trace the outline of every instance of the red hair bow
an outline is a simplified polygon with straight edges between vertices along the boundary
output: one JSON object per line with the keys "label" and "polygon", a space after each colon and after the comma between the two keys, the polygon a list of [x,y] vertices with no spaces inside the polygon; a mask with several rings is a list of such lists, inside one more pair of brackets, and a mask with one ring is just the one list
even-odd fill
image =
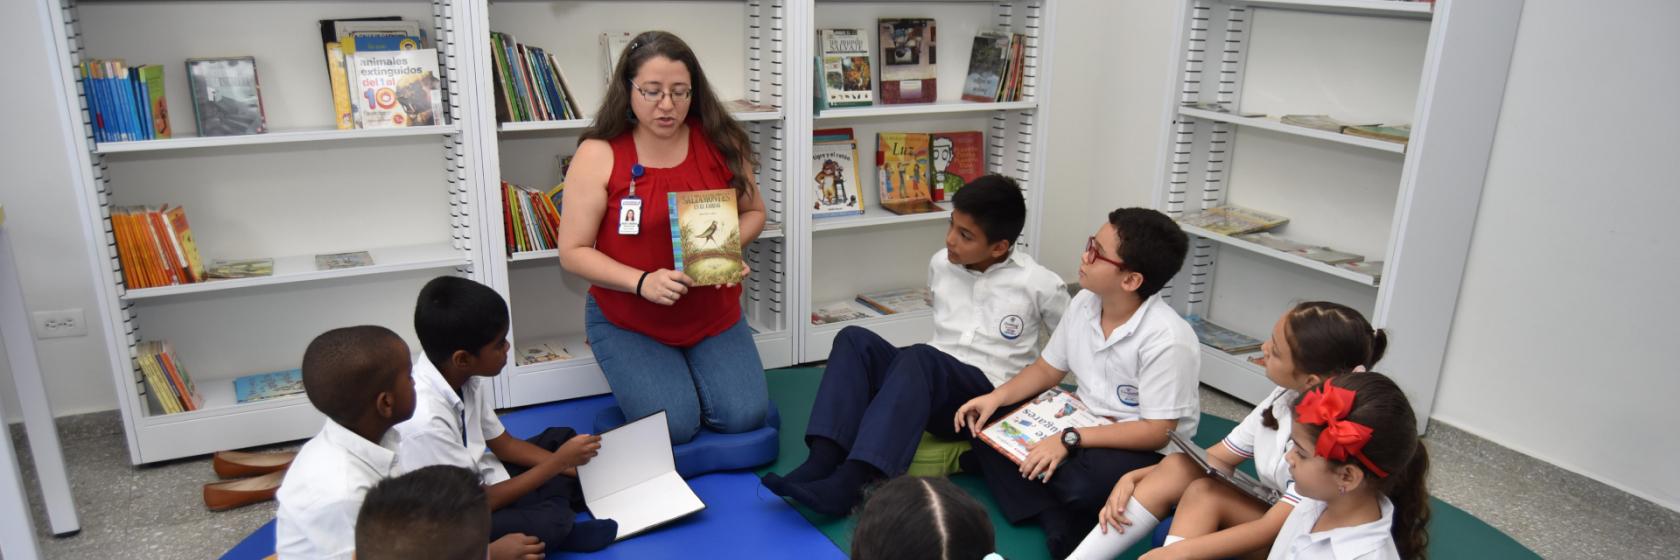
{"label": "red hair bow", "polygon": [[1335,387],[1327,379],[1320,389],[1307,393],[1295,410],[1296,417],[1303,424],[1325,426],[1317,441],[1315,452],[1318,456],[1337,461],[1346,461],[1351,455],[1379,477],[1386,477],[1387,473],[1362,453],[1362,449],[1369,441],[1373,431],[1370,427],[1354,422],[1344,420],[1351,409],[1356,395],[1354,391]]}

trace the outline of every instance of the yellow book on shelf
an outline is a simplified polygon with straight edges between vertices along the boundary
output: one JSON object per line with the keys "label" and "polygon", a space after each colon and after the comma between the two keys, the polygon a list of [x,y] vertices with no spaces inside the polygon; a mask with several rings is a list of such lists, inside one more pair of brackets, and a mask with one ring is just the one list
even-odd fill
{"label": "yellow book on shelf", "polygon": [[338,129],[353,129],[354,125],[348,79],[345,64],[345,53],[338,42],[328,42],[326,46],[326,53],[332,92],[335,117],[335,123]]}
{"label": "yellow book on shelf", "polygon": [[151,354],[144,350],[146,346],[142,345],[142,349],[137,355],[136,360],[149,389],[166,414],[172,414],[182,412],[180,401],[164,375],[159,364]]}

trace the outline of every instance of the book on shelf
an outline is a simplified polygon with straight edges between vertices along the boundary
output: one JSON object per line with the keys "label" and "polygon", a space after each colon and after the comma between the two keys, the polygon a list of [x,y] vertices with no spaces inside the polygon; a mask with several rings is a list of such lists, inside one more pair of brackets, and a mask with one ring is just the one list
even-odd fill
{"label": "book on shelf", "polygon": [[1343,263],[1363,261],[1364,257],[1357,254],[1342,252],[1326,247],[1300,243],[1266,232],[1236,235],[1235,238],[1257,244],[1286,253],[1292,254],[1327,264],[1334,265]]}
{"label": "book on shelf", "polygon": [[1249,474],[1234,468],[1228,473],[1213,466],[1207,458],[1207,451],[1176,431],[1168,431],[1170,442],[1195,463],[1199,469],[1209,476],[1230,485],[1240,491],[1267,504],[1275,504],[1281,497],[1281,491],[1269,487]]}
{"label": "book on shelf", "polygon": [[166,341],[141,341],[135,348],[135,364],[148,391],[159,405],[163,415],[199,410],[204,402],[185,367],[175,354],[171,345]]}
{"label": "book on shelf", "polygon": [[121,60],[88,60],[77,67],[88,104],[89,116],[96,142],[135,141],[172,137],[165,97],[164,69],[157,65],[128,66]]}
{"label": "book on shelf", "polygon": [[978,438],[1018,464],[1024,461],[1033,445],[1048,437],[1059,437],[1066,428],[1083,428],[1112,424],[1114,420],[1094,414],[1075,394],[1060,387],[1053,387],[1019,408],[982,429]]}
{"label": "book on shelf", "polygon": [[1372,277],[1374,282],[1380,282],[1382,278],[1384,263],[1383,261],[1360,261],[1356,262],[1339,263],[1335,266],[1358,273],[1368,275]]}
{"label": "book on shelf", "polygon": [[264,277],[272,276],[274,269],[274,262],[272,258],[256,258],[254,259],[214,259],[206,269],[206,277],[210,279],[230,279]]}
{"label": "book on shelf", "polygon": [[317,270],[329,270],[344,269],[370,266],[375,263],[368,250],[329,254],[320,254],[315,256],[315,263]]}
{"label": "book on shelf", "polygon": [[189,59],[185,61],[198,133],[202,137],[257,134],[267,131],[256,63],[253,57],[242,57]]}
{"label": "book on shelf", "polygon": [[931,199],[936,202],[948,200],[965,185],[986,173],[986,148],[984,135],[978,131],[960,131],[956,132],[935,132],[930,135]]}
{"label": "book on shelf", "polygon": [[557,249],[558,230],[560,217],[555,201],[561,196],[562,184],[550,193],[502,181],[504,230],[507,250],[509,255],[516,253]]}
{"label": "book on shelf", "polygon": [[732,114],[745,113],[772,112],[778,110],[772,105],[755,102],[745,99],[738,98],[724,102],[725,109]]}
{"label": "book on shelf", "polygon": [[1262,341],[1223,327],[1196,315],[1190,315],[1185,318],[1193,329],[1200,343],[1230,354],[1244,354],[1260,349],[1262,345]]}
{"label": "book on shelf", "polygon": [[610,83],[614,78],[614,72],[622,54],[637,34],[629,31],[606,31],[599,36],[599,44],[602,49],[603,55],[604,77]]}
{"label": "book on shelf", "polygon": [[1327,115],[1313,115],[1291,114],[1280,117],[1280,123],[1336,133],[1341,133],[1346,128],[1352,126],[1370,126],[1342,122]]}
{"label": "book on shelf", "polygon": [[583,118],[561,66],[553,54],[539,47],[520,43],[511,34],[492,32],[491,37],[492,62],[495,77],[492,81],[495,96],[498,122],[514,122],[568,120]]}
{"label": "book on shelf", "polygon": [[694,280],[694,286],[710,286],[739,282],[745,269],[742,253],[736,195],[734,189],[699,190],[667,193],[675,270],[686,274]]}
{"label": "book on shelf", "polygon": [[811,214],[813,218],[825,218],[864,214],[863,198],[858,177],[857,147],[852,128],[815,130],[813,134],[813,169],[817,172],[813,178],[815,190]]}
{"label": "book on shelf", "polygon": [[818,33],[821,62],[820,67],[822,106],[827,107],[844,107],[869,106],[873,104],[873,81],[866,33],[861,29],[820,29]]}
{"label": "book on shelf", "polygon": [[1237,110],[1230,107],[1223,103],[1209,102],[1184,103],[1185,107],[1248,118],[1258,118],[1267,116],[1264,112],[1243,111]]}
{"label": "book on shelf", "polygon": [[438,75],[438,58],[435,48],[400,51],[358,51],[350,56],[350,63],[354,69],[352,76],[355,118],[359,127],[364,129],[443,125],[441,84]]}
{"label": "book on shelf", "polygon": [[240,404],[302,394],[304,390],[300,368],[243,376],[233,380],[236,402]]}
{"label": "book on shelf", "polygon": [[944,211],[932,202],[929,185],[930,173],[929,148],[930,136],[925,133],[881,132],[877,134],[876,171],[882,207],[898,215]]}
{"label": "book on shelf", "polygon": [[880,19],[878,23],[880,38],[880,78],[881,102],[885,104],[929,103],[937,100],[936,20],[926,18]]}
{"label": "book on shelf", "polygon": [[969,65],[961,99],[970,101],[987,102],[997,101],[1004,90],[1004,82],[1007,75],[1007,65],[1013,54],[1011,34],[996,32],[981,32],[976,34],[970,56]]}
{"label": "book on shelf", "polygon": [[124,283],[128,290],[198,282],[205,279],[205,273],[183,209],[166,206],[161,209],[141,206],[117,207],[111,211],[111,226]]}
{"label": "book on shelf", "polygon": [[825,304],[818,307],[812,311],[811,321],[812,325],[821,325],[845,322],[881,316],[881,313],[853,299]]}
{"label": "book on shelf", "polygon": [[1232,236],[1241,234],[1259,232],[1275,228],[1289,222],[1287,218],[1259,211],[1236,206],[1226,205],[1203,210],[1199,213],[1183,217],[1178,220],[1180,223],[1201,228],[1217,234]]}
{"label": "book on shelf", "polygon": [[546,343],[524,348],[518,356],[518,365],[529,365],[548,362],[569,360],[574,357],[564,346]]}
{"label": "book on shelf", "polygon": [[1342,132],[1349,135],[1369,138],[1404,144],[1408,143],[1411,130],[1411,124],[1402,124],[1398,125],[1357,125],[1345,127]]}
{"label": "book on shelf", "polygon": [[929,288],[914,288],[891,290],[859,294],[856,301],[883,315],[909,313],[931,309],[933,295]]}

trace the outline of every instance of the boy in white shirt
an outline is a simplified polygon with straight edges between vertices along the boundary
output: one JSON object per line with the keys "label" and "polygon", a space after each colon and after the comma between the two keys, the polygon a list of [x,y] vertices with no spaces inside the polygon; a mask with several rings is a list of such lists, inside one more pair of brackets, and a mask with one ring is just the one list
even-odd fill
{"label": "boy in white shirt", "polygon": [[929,266],[929,285],[933,295],[934,332],[931,342],[900,349],[865,328],[847,326],[835,339],[811,414],[806,439],[811,454],[803,464],[785,475],[766,474],[764,486],[824,514],[842,516],[855,507],[865,484],[906,472],[924,431],[952,440],[961,437],[946,421],[962,402],[990,391],[1032,361],[1041,330],[1057,323],[1069,299],[1060,277],[1013,248],[1026,220],[1026,205],[1019,187],[1011,178],[987,174],[956,192],[944,250],[932,256]]}
{"label": "boy in white shirt", "polygon": [[531,440],[520,440],[507,433],[494,409],[489,379],[499,374],[507,363],[509,318],[507,304],[495,290],[466,278],[441,275],[421,289],[415,312],[415,329],[425,353],[411,368],[417,400],[412,419],[396,426],[403,439],[397,457],[403,472],[438,464],[466,468],[476,473],[485,489],[491,513],[491,539],[521,533],[540,539],[549,551],[596,551],[614,542],[618,525],[608,518],[575,523],[575,511],[582,508],[582,494],[575,477],[577,466],[586,463],[599,449],[600,436],[578,435],[570,428],[550,428]]}
{"label": "boy in white shirt", "polygon": [[961,406],[952,422],[976,435],[997,415],[1059,384],[1070,371],[1079,379],[1078,396],[1094,413],[1117,421],[1111,425],[1073,430],[1036,443],[1021,465],[985,444],[978,444],[961,459],[965,471],[980,471],[1011,524],[1036,519],[1046,532],[1048,546],[1055,557],[1066,557],[1093,526],[1108,489],[1126,472],[1158,462],[1169,443],[1169,430],[1193,437],[1199,418],[1199,344],[1191,326],[1155,294],[1182,268],[1189,241],[1177,224],[1157,210],[1125,207],[1109,214],[1109,219],[1087,243],[1079,275],[1082,291],[1074,297],[1041,357],[1004,385]]}
{"label": "boy in white shirt", "polygon": [[309,402],[328,418],[320,433],[302,447],[277,492],[276,552],[280,559],[349,559],[354,553],[356,519],[366,493],[377,483],[390,475],[395,463],[398,438],[391,427],[411,416],[415,407],[415,391],[410,377],[407,345],[391,330],[376,326],[357,326],[331,330],[316,337],[306,348],[302,363],[302,380]]}

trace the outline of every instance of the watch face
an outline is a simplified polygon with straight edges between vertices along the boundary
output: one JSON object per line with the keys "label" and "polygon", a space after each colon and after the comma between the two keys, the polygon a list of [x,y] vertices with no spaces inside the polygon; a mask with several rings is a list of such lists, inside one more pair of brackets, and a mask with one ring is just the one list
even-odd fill
{"label": "watch face", "polygon": [[1076,446],[1079,441],[1079,436],[1077,432],[1069,431],[1063,433],[1062,439],[1064,444],[1069,447]]}

